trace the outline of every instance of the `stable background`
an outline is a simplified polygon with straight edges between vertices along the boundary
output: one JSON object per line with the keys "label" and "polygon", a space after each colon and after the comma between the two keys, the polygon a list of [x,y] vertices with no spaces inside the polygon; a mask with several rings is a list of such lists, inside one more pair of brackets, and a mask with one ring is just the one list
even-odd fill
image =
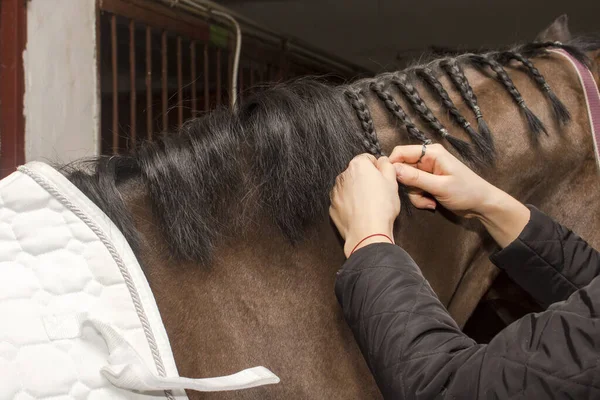
{"label": "stable background", "polygon": [[272,29],[298,38],[376,72],[405,66],[424,51],[432,48],[471,49],[493,48],[521,41],[530,41],[556,18],[562,14],[567,14],[572,32],[579,33],[599,31],[600,1],[592,0],[559,1],[551,0],[435,0],[414,1],[384,0],[220,0],[219,3]]}

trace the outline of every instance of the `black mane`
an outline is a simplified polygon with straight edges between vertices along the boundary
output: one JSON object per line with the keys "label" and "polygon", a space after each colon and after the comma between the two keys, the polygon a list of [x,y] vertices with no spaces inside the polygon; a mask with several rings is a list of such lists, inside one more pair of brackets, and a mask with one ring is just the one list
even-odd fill
{"label": "black mane", "polygon": [[206,116],[188,121],[179,131],[162,136],[158,141],[144,143],[133,154],[101,157],[82,167],[77,163],[61,168],[67,177],[101,208],[121,230],[135,250],[139,247],[139,238],[119,191],[124,187],[144,188],[152,204],[155,221],[160,228],[173,256],[180,259],[208,262],[213,244],[222,235],[237,235],[236,228],[242,228],[247,221],[240,221],[236,216],[255,217],[257,213],[270,216],[285,235],[293,241],[300,240],[308,225],[328,214],[330,189],[337,176],[354,156],[365,151],[362,134],[352,116],[353,111],[341,90],[314,79],[304,79],[273,87],[247,99],[234,112],[224,108],[213,111]]}
{"label": "black mane", "polygon": [[[440,141],[446,140],[460,156],[474,163],[492,163],[494,151],[492,137],[477,102],[476,96],[462,71],[463,66],[473,65],[484,69],[500,81],[523,111],[533,134],[544,130],[543,125],[525,104],[503,66],[510,62],[519,62],[547,95],[559,122],[567,123],[570,115],[529,60],[553,47],[563,48],[582,61],[589,63],[583,52],[600,48],[600,41],[578,39],[568,44],[535,43],[503,51],[478,55],[468,54],[439,60],[426,66],[415,66],[403,72],[382,75],[356,84],[333,87],[314,79],[307,78],[276,86],[251,96],[233,110],[219,109],[201,118],[190,120],[178,131],[151,142],[142,143],[132,154],[107,157],[61,167],[62,172],[108,215],[137,252],[141,240],[123,198],[124,188],[138,191],[149,199],[157,225],[175,258],[208,263],[214,244],[224,235],[234,235],[257,215],[267,215],[291,241],[299,241],[310,225],[327,217],[330,191],[337,176],[354,156],[365,151],[378,155],[382,153],[364,95],[366,91],[372,91],[401,123],[412,141],[425,142],[432,134]],[[417,78],[428,85],[457,125],[463,126],[469,142],[451,136],[421,98],[413,83]],[[438,79],[440,74],[447,74],[478,121],[478,130],[473,129],[451,101]],[[430,129],[429,135],[420,131],[390,94],[392,88],[406,99],[413,115],[418,115]]]}

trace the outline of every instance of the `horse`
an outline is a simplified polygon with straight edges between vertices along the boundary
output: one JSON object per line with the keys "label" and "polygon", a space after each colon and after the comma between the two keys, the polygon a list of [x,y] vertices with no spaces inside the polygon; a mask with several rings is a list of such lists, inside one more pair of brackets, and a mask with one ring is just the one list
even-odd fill
{"label": "horse", "polygon": [[[536,42],[490,53],[456,55],[335,87],[312,77],[280,84],[245,99],[232,110],[221,109],[185,123],[179,130],[142,145],[131,154],[106,157],[61,167],[62,173],[105,212],[122,231],[140,262],[156,299],[181,375],[197,377],[225,375],[252,365],[263,364],[281,377],[281,383],[237,392],[189,393],[191,398],[214,399],[375,399],[381,396],[337,304],[333,289],[336,272],[345,260],[341,242],[328,216],[329,194],[337,176],[355,155],[366,152],[381,156],[401,144],[439,141],[486,179],[522,201],[535,205],[585,238],[594,246],[600,246],[600,183],[584,96],[574,69],[551,49],[563,49],[586,63],[600,83],[600,42],[571,37],[565,17],[561,17],[540,34]],[[488,259],[495,246],[479,224],[454,217],[443,210],[435,212],[411,210],[403,189],[403,212],[395,226],[395,242],[411,254],[458,325],[462,328],[482,300],[523,303],[516,314],[530,311],[525,298],[507,280],[495,279],[498,273]],[[469,322],[473,336],[486,329],[482,315]],[[505,326],[514,315],[500,312]]]}

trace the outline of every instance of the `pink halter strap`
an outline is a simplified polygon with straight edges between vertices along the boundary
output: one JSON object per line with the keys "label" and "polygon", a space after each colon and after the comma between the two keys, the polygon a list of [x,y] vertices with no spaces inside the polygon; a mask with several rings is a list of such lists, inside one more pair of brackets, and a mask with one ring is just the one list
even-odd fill
{"label": "pink halter strap", "polygon": [[589,120],[590,120],[592,136],[593,136],[596,159],[600,166],[600,155],[599,151],[600,137],[600,93],[593,75],[589,69],[583,64],[566,51],[562,49],[552,49],[551,52],[558,54],[564,57],[572,64],[576,71],[584,91]]}

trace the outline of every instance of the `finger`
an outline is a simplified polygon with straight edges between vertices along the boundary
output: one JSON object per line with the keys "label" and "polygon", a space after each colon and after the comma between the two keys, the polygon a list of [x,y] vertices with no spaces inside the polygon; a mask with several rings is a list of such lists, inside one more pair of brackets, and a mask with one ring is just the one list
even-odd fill
{"label": "finger", "polygon": [[429,197],[425,196],[422,192],[418,193],[409,193],[409,198],[411,202],[416,208],[423,209],[430,209],[432,210],[436,208],[437,204],[434,200]]}
{"label": "finger", "polygon": [[445,177],[434,175],[430,173],[408,165],[406,164],[394,164],[398,181],[408,186],[417,188],[434,195],[439,192],[439,189]]}
{"label": "finger", "polygon": [[332,203],[336,200],[338,193],[339,189],[343,183],[344,175],[344,173],[340,173],[336,178],[335,183],[333,187],[330,192],[330,202]]}
{"label": "finger", "polygon": [[376,164],[377,160],[377,159],[374,155],[367,153],[365,153],[361,156],[365,157],[374,164]]}
{"label": "finger", "polygon": [[392,163],[409,163],[414,164],[418,161],[421,156],[423,147],[422,145],[405,145],[403,146],[396,146],[390,155],[389,158]]}
{"label": "finger", "polygon": [[339,217],[337,209],[334,205],[331,205],[329,208],[329,213],[330,217],[336,226],[337,228],[339,221]]}
{"label": "finger", "polygon": [[330,204],[332,204],[332,205],[336,202],[338,193],[338,185],[336,184],[332,189],[330,192],[329,196],[330,198]]}
{"label": "finger", "polygon": [[391,162],[390,162],[388,157],[382,156],[377,161],[377,167],[386,180],[390,182],[396,183],[397,181],[396,174],[396,170]]}
{"label": "finger", "polygon": [[367,153],[363,153],[354,157],[351,161],[350,164],[356,164],[362,162],[366,160],[370,162],[376,166],[377,160],[372,154]]}
{"label": "finger", "polygon": [[330,217],[336,226],[339,219],[337,214],[337,210],[335,206],[331,205],[329,208],[329,213]]}
{"label": "finger", "polygon": [[348,171],[344,171],[344,172],[340,174],[336,177],[334,189],[338,189],[343,185],[347,172]]}
{"label": "finger", "polygon": [[342,238],[345,239],[345,232],[342,226],[340,218],[338,212],[336,208],[332,206],[330,206],[329,213],[332,221],[336,227]]}
{"label": "finger", "polygon": [[392,163],[405,163],[418,165],[418,168],[424,170],[431,171],[435,161],[439,161],[439,159],[444,157],[446,150],[439,144],[424,145],[415,145],[397,146],[393,151],[389,158]]}

